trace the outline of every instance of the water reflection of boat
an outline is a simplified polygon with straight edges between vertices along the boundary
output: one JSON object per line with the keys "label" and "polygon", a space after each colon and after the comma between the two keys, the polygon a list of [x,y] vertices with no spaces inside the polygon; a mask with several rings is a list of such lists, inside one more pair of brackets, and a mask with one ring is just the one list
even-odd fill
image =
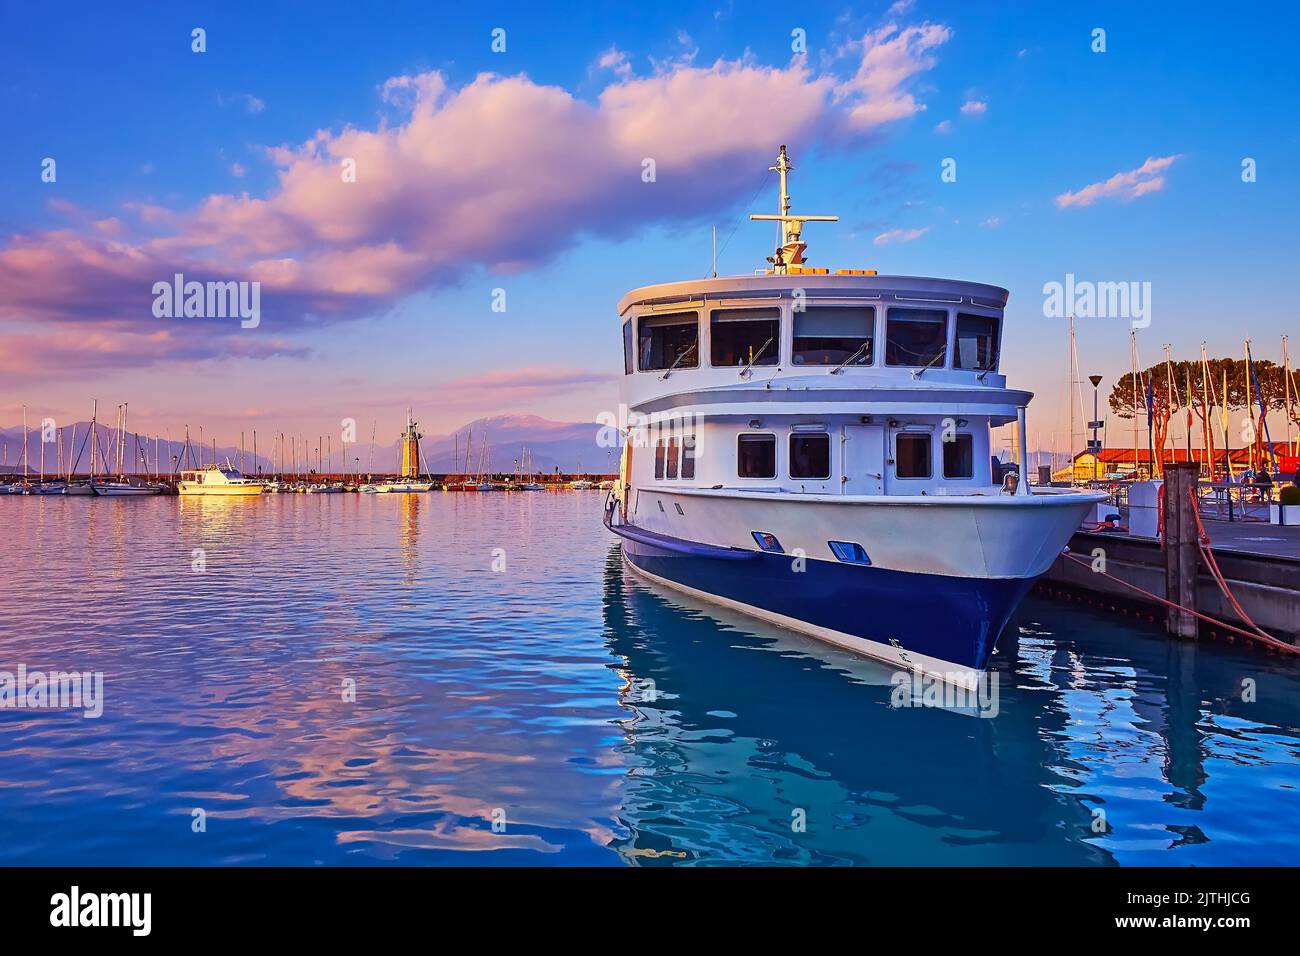
{"label": "water reflection of boat", "polygon": [[[1069,720],[1064,709],[1042,708],[1043,694],[1031,692],[1021,710],[1006,709],[1012,661],[1002,658],[993,666],[1004,674],[1002,712],[997,719],[974,719],[930,708],[892,706],[888,668],[740,615],[735,616],[624,571],[616,547],[606,563],[604,618],[609,649],[621,658],[622,700],[632,715],[624,724],[629,764],[620,819],[629,836],[613,843],[627,862],[642,865],[684,863],[863,863],[889,865],[988,863],[1054,865],[1104,864],[1110,855],[1090,843],[1090,812],[1049,769],[1062,761],[1050,742]],[[806,813],[807,832],[792,833],[793,812]]]}

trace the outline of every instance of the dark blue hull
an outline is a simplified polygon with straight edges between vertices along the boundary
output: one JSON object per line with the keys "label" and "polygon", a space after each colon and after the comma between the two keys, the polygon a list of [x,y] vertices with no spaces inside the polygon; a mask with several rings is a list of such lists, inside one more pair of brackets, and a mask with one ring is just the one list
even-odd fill
{"label": "dark blue hull", "polygon": [[923,655],[964,668],[984,669],[1006,622],[1034,583],[1034,579],[979,579],[904,572],[806,558],[803,571],[793,571],[794,559],[790,555],[757,552],[752,560],[727,560],[695,555],[624,537],[622,544],[624,556],[636,568],[679,585],[808,624],[897,649]]}

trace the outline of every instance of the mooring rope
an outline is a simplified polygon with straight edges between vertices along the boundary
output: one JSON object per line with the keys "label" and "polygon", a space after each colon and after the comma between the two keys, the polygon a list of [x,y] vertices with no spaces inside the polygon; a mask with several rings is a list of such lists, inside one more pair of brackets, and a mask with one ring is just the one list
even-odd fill
{"label": "mooring rope", "polygon": [[1087,567],[1094,573],[1100,574],[1114,581],[1124,587],[1137,592],[1163,605],[1189,613],[1201,620],[1239,635],[1250,640],[1266,642],[1284,652],[1294,655],[1300,655],[1300,647],[1288,644],[1264,632],[1254,633],[1245,630],[1178,604],[1103,570],[1093,570],[1092,562],[1067,551],[1062,555]]}
{"label": "mooring rope", "polygon": [[1197,501],[1194,489],[1188,489],[1193,505],[1193,511],[1198,529],[1198,546],[1218,586],[1240,618],[1262,637],[1269,639],[1273,639],[1255,623],[1233,594],[1213,554],[1210,538],[1206,532],[1199,513]]}

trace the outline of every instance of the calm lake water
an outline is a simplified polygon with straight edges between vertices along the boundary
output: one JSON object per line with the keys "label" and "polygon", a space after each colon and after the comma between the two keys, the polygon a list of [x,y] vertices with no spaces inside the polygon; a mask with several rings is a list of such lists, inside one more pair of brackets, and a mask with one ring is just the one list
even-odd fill
{"label": "calm lake water", "polygon": [[[1000,692],[996,718],[923,707],[892,708],[888,669],[737,616],[709,609],[629,577],[600,519],[601,493],[268,496],[260,500],[0,498],[0,669],[103,671],[103,716],[93,720],[71,710],[0,710],[0,864],[1213,864],[1300,864],[1300,831],[1291,820],[1300,787],[1300,668],[1220,645],[1175,646],[1150,626],[1032,597],[1015,618],[995,660]],[[1241,701],[1243,680],[1254,681],[1256,702]],[[1104,811],[1108,831],[1094,832],[1094,810]],[[194,571],[195,549],[204,549],[207,570]]]}

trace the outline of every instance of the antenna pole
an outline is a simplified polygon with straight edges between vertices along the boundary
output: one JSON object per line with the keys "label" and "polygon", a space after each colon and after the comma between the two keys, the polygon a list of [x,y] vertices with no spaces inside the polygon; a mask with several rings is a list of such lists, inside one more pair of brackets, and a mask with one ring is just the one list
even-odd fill
{"label": "antenna pole", "polygon": [[[780,147],[777,164],[769,169],[778,172],[779,178],[780,200],[779,216],[785,217],[789,215],[791,204],[787,181],[788,172],[794,168],[789,159],[786,147],[783,143]],[[789,242],[788,229],[788,220],[781,218],[780,223],[781,246],[785,246]]]}

